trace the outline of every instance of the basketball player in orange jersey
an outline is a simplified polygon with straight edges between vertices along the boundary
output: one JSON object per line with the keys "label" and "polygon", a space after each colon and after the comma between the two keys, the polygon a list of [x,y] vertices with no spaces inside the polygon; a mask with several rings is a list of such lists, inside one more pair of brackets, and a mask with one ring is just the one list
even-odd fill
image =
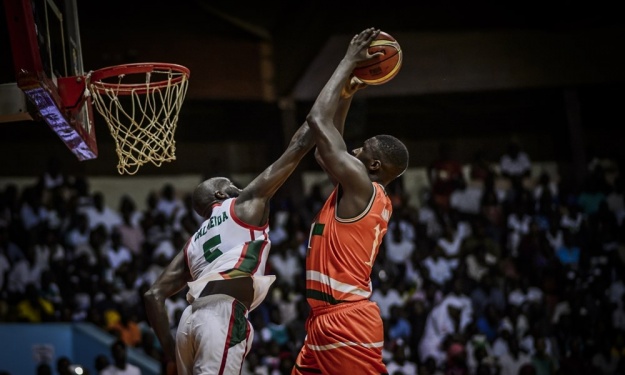
{"label": "basketball player in orange jersey", "polygon": [[317,215],[311,228],[306,263],[306,295],[311,311],[306,324],[307,336],[292,371],[293,375],[316,374],[386,374],[386,368],[382,360],[383,324],[378,306],[369,300],[372,291],[370,274],[392,212],[392,203],[384,187],[407,169],[409,155],[406,146],[396,138],[388,135],[379,135],[366,140],[361,148],[348,152],[342,134],[345,116],[337,123],[337,114],[345,110],[352,93],[344,87],[363,88],[350,76],[357,63],[371,58],[367,47],[380,31],[370,27],[354,37],[351,41],[344,57],[319,95],[307,118],[307,122],[312,129],[317,147],[316,157],[335,184],[335,188]]}

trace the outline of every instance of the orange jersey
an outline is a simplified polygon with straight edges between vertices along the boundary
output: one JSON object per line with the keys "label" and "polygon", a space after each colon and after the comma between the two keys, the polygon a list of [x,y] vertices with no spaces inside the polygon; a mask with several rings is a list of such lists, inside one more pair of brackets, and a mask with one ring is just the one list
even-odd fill
{"label": "orange jersey", "polygon": [[359,216],[349,219],[339,218],[336,213],[338,202],[338,187],[334,189],[315,219],[311,227],[306,263],[306,296],[311,308],[331,305],[347,301],[353,302],[370,298],[372,290],[370,277],[372,266],[378,253],[379,247],[387,230],[388,222],[392,213],[392,203],[382,185],[373,182],[374,192],[366,209]]}

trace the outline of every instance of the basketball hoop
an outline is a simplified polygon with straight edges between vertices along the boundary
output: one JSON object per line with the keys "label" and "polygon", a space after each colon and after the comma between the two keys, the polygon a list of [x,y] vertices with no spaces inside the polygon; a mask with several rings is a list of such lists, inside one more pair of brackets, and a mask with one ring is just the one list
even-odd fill
{"label": "basketball hoop", "polygon": [[[165,162],[175,160],[175,141],[174,136],[180,111],[187,91],[190,72],[188,68],[180,65],[165,63],[137,63],[113,66],[90,72],[87,76],[87,87],[97,110],[105,119],[116,144],[116,150],[119,160],[117,168],[120,174],[135,174],[141,166],[149,162],[159,167]],[[119,100],[123,96],[128,97],[128,100]]]}

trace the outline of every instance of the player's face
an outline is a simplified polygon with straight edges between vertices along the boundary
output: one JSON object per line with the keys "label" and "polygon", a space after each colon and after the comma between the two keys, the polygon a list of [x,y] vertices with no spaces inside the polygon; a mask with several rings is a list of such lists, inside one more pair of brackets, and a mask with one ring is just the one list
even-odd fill
{"label": "player's face", "polygon": [[364,142],[363,146],[359,148],[354,149],[352,152],[354,156],[366,165],[367,165],[369,161],[375,159],[375,154],[374,149],[375,151],[374,143],[375,141],[372,137]]}

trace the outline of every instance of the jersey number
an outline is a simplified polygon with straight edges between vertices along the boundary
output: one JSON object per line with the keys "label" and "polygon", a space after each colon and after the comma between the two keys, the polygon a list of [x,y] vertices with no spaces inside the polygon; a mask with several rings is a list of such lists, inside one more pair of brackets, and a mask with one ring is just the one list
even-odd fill
{"label": "jersey number", "polygon": [[203,254],[206,261],[210,263],[223,254],[218,248],[221,243],[220,234],[212,237],[203,243],[202,248],[203,246]]}
{"label": "jersey number", "polygon": [[373,242],[371,251],[370,260],[364,263],[371,267],[373,266],[376,250],[378,248],[379,242],[379,238],[381,233],[380,229],[380,225],[379,224],[374,228],[375,232],[375,237]]}

